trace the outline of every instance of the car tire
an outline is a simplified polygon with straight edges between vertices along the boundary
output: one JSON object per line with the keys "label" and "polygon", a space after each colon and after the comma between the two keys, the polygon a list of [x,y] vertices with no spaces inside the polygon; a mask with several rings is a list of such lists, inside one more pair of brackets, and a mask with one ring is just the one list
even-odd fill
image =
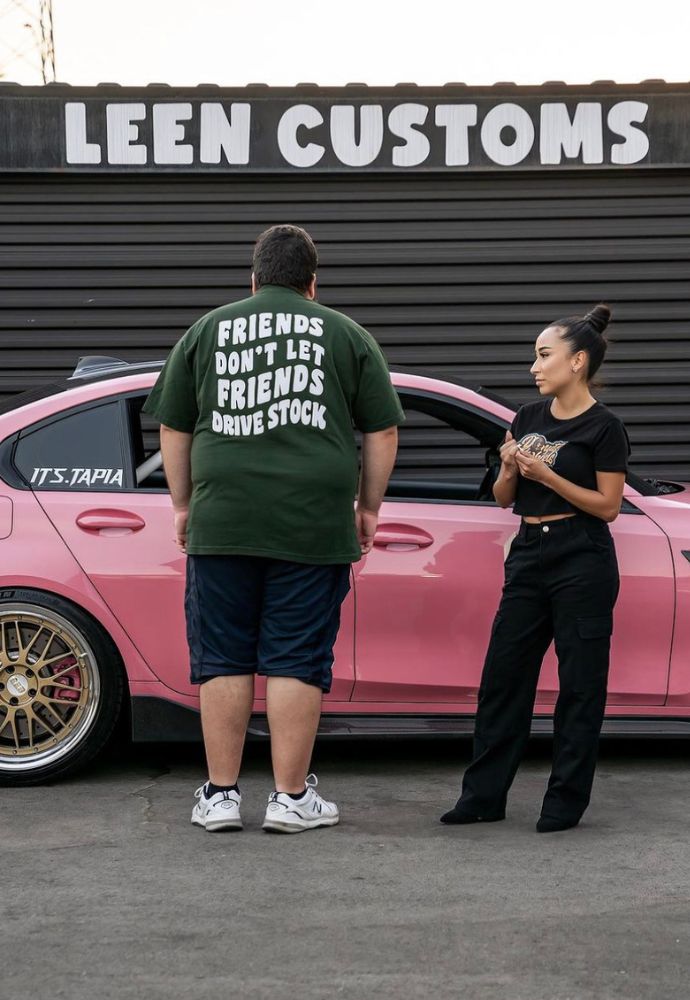
{"label": "car tire", "polygon": [[124,670],[115,646],[104,630],[84,611],[76,605],[49,592],[19,588],[0,590],[0,786],[24,786],[46,783],[72,774],[92,760],[103,748],[112,734],[122,709],[124,686]]}

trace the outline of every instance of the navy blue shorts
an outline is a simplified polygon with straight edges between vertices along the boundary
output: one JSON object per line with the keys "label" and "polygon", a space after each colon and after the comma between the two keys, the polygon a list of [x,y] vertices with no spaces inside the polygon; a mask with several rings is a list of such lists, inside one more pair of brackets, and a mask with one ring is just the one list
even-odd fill
{"label": "navy blue shorts", "polygon": [[268,558],[233,555],[188,555],[185,604],[192,684],[201,684],[215,677],[254,674],[295,678],[328,692],[331,686],[334,645],[340,624],[340,607],[350,588],[350,565],[309,565]]}

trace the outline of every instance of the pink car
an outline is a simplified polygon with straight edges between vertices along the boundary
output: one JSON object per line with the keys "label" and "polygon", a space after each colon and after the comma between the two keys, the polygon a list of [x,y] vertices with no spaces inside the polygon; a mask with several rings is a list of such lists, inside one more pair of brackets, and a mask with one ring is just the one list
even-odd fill
{"label": "pink car", "polygon": [[[174,543],[170,502],[162,472],[155,425],[139,412],[161,365],[132,366],[112,359],[84,358],[70,380],[12,401],[0,414],[0,781],[27,785],[67,774],[93,757],[107,741],[124,709],[130,713],[134,741],[200,739],[197,690],[189,682],[183,608],[185,560]],[[470,734],[483,659],[503,580],[503,562],[519,518],[493,501],[491,490],[498,450],[514,410],[482,394],[447,382],[397,373],[392,377],[409,417],[372,552],[353,567],[353,588],[344,605],[332,689],[324,704],[323,734]],[[650,483],[630,474],[621,514],[612,526],[620,564],[621,588],[616,615],[605,733],[690,735],[690,485]],[[557,666],[551,652],[541,674],[534,731],[548,734],[557,690]],[[251,731],[265,733],[263,689],[259,687]]]}

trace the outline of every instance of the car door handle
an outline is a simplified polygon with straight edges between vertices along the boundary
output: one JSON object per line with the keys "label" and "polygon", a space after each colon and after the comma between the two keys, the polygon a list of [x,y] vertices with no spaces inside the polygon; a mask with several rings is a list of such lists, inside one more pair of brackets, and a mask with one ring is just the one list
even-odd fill
{"label": "car door handle", "polygon": [[128,531],[137,531],[145,527],[146,521],[134,512],[108,509],[94,509],[81,512],[76,519],[76,525],[85,531],[90,532],[104,531],[108,529],[118,529]]}
{"label": "car door handle", "polygon": [[378,548],[397,548],[401,551],[410,550],[414,548],[425,548],[433,544],[434,539],[431,535],[421,529],[405,525],[391,524],[384,524],[377,529],[374,539],[374,546]]}

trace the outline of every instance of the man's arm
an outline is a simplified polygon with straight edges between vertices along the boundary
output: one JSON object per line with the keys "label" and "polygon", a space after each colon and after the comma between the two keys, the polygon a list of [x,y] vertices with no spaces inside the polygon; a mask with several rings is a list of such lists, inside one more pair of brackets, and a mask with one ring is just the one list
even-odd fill
{"label": "man's arm", "polygon": [[192,491],[191,470],[191,450],[193,434],[175,430],[164,425],[160,426],[160,442],[164,469],[173,504],[176,541],[181,551],[186,552],[186,542],[188,509]]}
{"label": "man's arm", "polygon": [[396,457],[398,444],[398,433],[397,426],[392,426],[383,430],[362,435],[362,464],[359,494],[356,509],[356,528],[361,548],[362,554],[366,554],[371,550],[378,521],[378,512],[383,500]]}

